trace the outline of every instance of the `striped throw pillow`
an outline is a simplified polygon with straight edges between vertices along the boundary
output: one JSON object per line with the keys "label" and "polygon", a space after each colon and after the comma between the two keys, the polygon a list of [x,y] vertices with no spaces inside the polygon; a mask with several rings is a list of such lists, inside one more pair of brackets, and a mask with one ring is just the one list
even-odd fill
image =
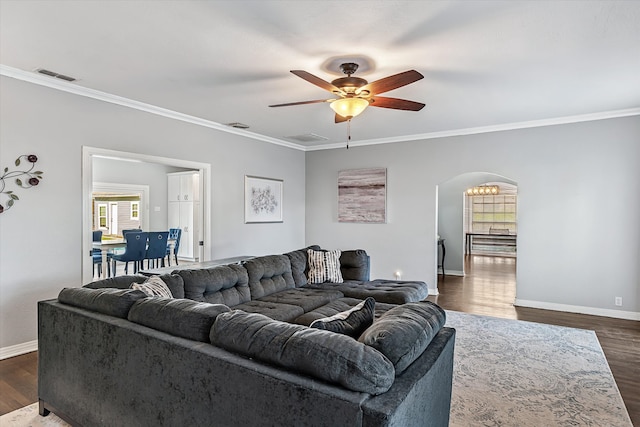
{"label": "striped throw pillow", "polygon": [[308,251],[308,260],[309,264],[308,281],[310,283],[322,283],[326,282],[339,283],[343,283],[343,279],[340,268],[340,260],[341,250],[322,251],[317,251],[310,249]]}
{"label": "striped throw pillow", "polygon": [[140,290],[145,293],[149,297],[159,297],[174,298],[169,288],[161,278],[157,276],[150,276],[145,282],[141,283],[133,283],[130,287],[131,289]]}

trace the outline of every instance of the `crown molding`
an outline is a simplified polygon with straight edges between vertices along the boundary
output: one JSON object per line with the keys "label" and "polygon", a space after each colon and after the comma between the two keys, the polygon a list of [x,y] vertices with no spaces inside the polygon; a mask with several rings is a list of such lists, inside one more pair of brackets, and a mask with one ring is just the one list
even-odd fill
{"label": "crown molding", "polygon": [[[479,127],[443,131],[385,138],[356,141],[351,141],[348,147],[354,147],[423,140],[487,133],[550,126],[617,118],[640,115],[640,108],[626,109],[562,117],[521,122],[509,123]],[[314,147],[307,147],[305,151],[315,151],[340,148],[344,148],[347,143],[338,143],[336,144],[330,144]]]}
{"label": "crown molding", "polygon": [[[346,148],[346,142],[342,142],[310,147],[240,129],[230,127],[223,124],[145,103],[92,89],[37,73],[32,71],[27,71],[0,64],[0,75],[78,95],[130,108],[212,129],[306,152],[336,149],[342,149]],[[640,115],[640,107],[634,108],[536,120],[461,129],[450,130],[384,138],[355,141],[350,141],[349,146],[353,148],[364,146],[442,138],[513,130],[584,122]]]}
{"label": "crown molding", "polygon": [[0,75],[39,85],[69,93],[110,103],[185,122],[261,141],[303,151],[306,147],[294,143],[248,131],[231,127],[205,119],[178,112],[142,102],[81,86],[77,84],[39,74],[35,72],[18,69],[0,64]]}

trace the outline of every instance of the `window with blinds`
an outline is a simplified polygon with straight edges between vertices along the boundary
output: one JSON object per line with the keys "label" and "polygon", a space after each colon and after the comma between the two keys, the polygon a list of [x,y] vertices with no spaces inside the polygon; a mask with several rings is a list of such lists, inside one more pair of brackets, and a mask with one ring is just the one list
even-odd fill
{"label": "window with blinds", "polygon": [[493,233],[500,234],[501,231],[512,234],[517,234],[516,210],[517,204],[517,196],[512,194],[500,194],[498,195],[474,195],[468,196],[468,206],[471,208],[470,223],[469,231],[473,233]]}

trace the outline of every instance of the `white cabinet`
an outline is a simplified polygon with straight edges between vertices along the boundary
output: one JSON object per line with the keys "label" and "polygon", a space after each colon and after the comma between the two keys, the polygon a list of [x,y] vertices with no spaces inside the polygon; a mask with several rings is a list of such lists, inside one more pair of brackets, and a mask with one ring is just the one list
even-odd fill
{"label": "white cabinet", "polygon": [[200,215],[200,185],[198,172],[182,172],[168,174],[168,228],[178,228],[182,229],[178,257],[195,261],[199,259],[200,226],[201,222]]}
{"label": "white cabinet", "polygon": [[182,172],[176,173],[168,174],[168,201],[192,202],[199,201],[199,172]]}

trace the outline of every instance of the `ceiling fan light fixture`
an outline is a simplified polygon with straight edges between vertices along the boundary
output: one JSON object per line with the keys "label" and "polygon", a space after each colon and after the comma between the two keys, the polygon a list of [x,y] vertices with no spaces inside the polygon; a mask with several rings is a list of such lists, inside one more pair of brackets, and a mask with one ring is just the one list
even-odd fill
{"label": "ceiling fan light fixture", "polygon": [[369,105],[369,101],[365,99],[361,98],[351,97],[353,98],[344,98],[338,99],[330,103],[330,107],[334,110],[335,113],[343,117],[348,118],[352,118],[357,116],[363,112]]}

